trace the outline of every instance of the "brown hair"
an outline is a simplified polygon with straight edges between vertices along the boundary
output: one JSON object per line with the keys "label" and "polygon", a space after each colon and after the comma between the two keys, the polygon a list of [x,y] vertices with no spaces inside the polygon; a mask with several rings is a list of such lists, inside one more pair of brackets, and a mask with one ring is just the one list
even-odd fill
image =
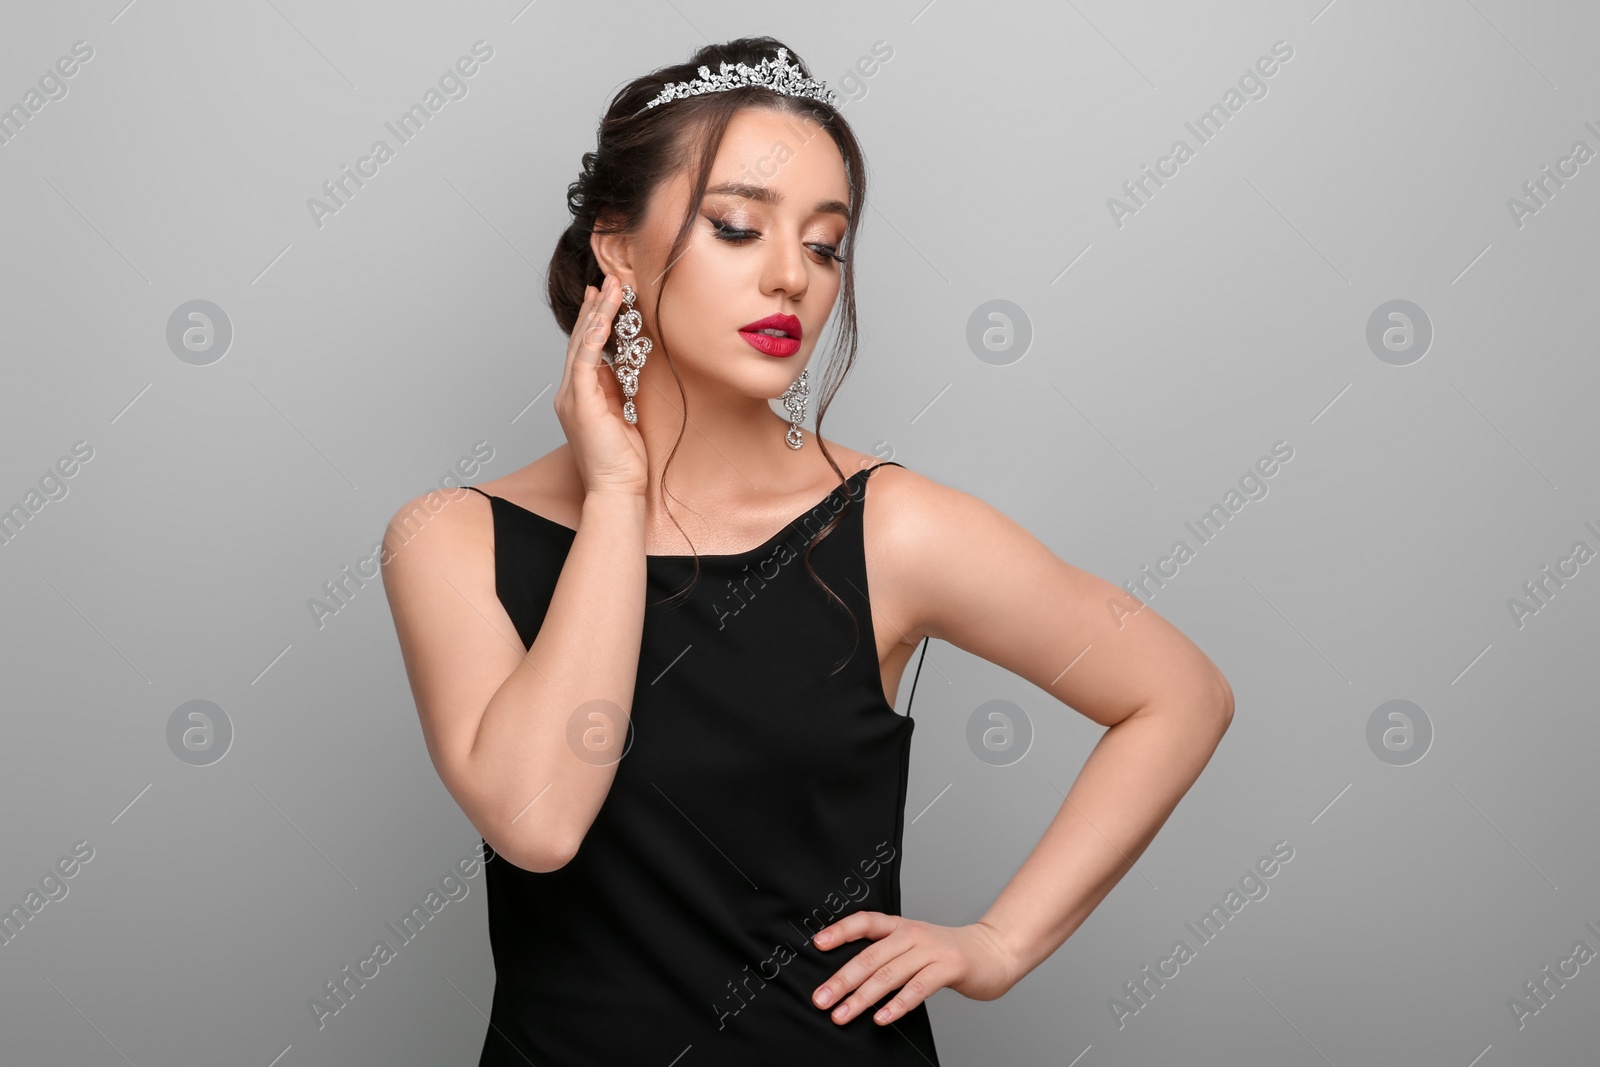
{"label": "brown hair", "polygon": [[[718,150],[730,120],[742,108],[758,107],[810,119],[829,133],[842,155],[850,188],[851,215],[842,248],[842,309],[834,349],[821,380],[815,439],[844,487],[848,482],[819,435],[826,410],[854,362],[858,344],[853,276],[855,239],[865,202],[865,161],[852,129],[837,108],[823,101],[782,95],[763,87],[751,86],[676,99],[649,109],[645,105],[668,83],[694,80],[701,65],[717,71],[722,63],[757,65],[787,45],[769,36],[741,38],[700,48],[683,64],[662,67],[629,83],[617,92],[599,123],[596,150],[582,154],[583,174],[568,186],[567,201],[573,220],[559,239],[548,266],[546,298],[563,333],[572,333],[588,285],[599,286],[605,277],[591,249],[591,233],[637,234],[652,194],[678,171],[689,170],[693,178],[688,207],[669,252],[650,320],[659,324],[662,295],[690,234]],[[855,616],[812,568],[810,557],[813,546],[839,524],[842,511],[807,543],[803,558],[808,572],[849,614],[860,638]],[[653,340],[678,384],[687,426],[687,397],[663,338]],[[683,426],[662,470],[660,485],[665,500],[664,474],[683,436]],[[698,552],[694,552],[694,579],[673,597],[686,594],[700,573]],[[788,58],[810,78],[810,70],[792,48]],[[854,502],[846,492],[846,508]]]}

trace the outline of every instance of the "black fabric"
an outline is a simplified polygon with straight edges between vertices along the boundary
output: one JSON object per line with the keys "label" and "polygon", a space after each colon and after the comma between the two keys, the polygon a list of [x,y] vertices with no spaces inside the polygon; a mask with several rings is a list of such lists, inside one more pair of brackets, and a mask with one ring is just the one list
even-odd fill
{"label": "black fabric", "polygon": [[[864,938],[824,952],[810,942],[816,932],[854,910],[900,913],[901,838],[913,719],[898,714],[884,696],[869,605],[863,544],[862,501],[874,466],[863,470],[761,546],[743,553],[699,556],[701,572],[691,593],[674,605],[660,604],[694,574],[692,556],[647,556],[647,602],[629,742],[606,800],[573,859],[557,871],[533,874],[496,857],[486,868],[490,939],[498,979],[479,1067],[564,1067],[636,1064],[654,1067],[939,1065],[925,1004],[885,1027],[870,1019],[896,989],[841,1026],[810,1000],[813,990],[873,941]],[[537,636],[575,531],[492,495],[497,593],[526,646]],[[801,555],[808,539],[842,509],[844,517],[812,550],[811,565],[854,614],[858,628],[808,573]]]}

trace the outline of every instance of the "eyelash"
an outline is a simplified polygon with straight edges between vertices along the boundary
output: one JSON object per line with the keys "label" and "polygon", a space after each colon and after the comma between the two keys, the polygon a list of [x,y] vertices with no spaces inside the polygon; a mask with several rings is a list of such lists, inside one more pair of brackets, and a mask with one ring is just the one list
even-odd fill
{"label": "eyelash", "polygon": [[[756,231],[738,229],[721,220],[706,215],[707,220],[712,224],[715,238],[740,246],[748,241],[759,237]],[[841,263],[845,260],[836,247],[823,244],[810,244],[810,248],[825,260]]]}

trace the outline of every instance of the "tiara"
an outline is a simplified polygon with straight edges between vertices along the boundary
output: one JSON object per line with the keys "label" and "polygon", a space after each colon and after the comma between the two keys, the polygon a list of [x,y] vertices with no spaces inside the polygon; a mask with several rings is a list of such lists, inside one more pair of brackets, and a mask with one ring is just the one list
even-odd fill
{"label": "tiara", "polygon": [[691,81],[668,83],[657,96],[646,104],[644,108],[652,108],[662,103],[686,97],[750,86],[760,86],[782,95],[811,98],[837,107],[837,95],[821,81],[806,77],[799,65],[789,63],[787,48],[778,48],[776,58],[762,59],[760,66],[752,67],[742,62],[735,65],[722,61],[719,73],[713,75],[707,65],[698,67],[699,77]]}

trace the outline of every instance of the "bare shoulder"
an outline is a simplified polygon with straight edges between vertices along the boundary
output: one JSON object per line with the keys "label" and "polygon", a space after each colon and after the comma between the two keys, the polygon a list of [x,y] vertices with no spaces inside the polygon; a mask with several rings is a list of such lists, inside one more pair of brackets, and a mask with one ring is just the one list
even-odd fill
{"label": "bare shoulder", "polygon": [[560,523],[574,528],[578,525],[585,493],[581,476],[569,443],[564,443],[522,467],[498,478],[477,484],[484,492],[505,499],[522,508],[551,518]]}
{"label": "bare shoulder", "polygon": [[942,640],[1013,672],[1102,725],[1110,725],[1155,701],[1201,702],[1231,717],[1233,700],[1225,679],[1202,651],[1159,614],[1120,587],[1061,558],[1029,530],[977,496],[906,469],[884,467],[874,473],[866,512],[869,558],[890,594],[897,627],[913,642],[925,636]]}
{"label": "bare shoulder", "polygon": [[[401,583],[405,574],[442,574],[458,585],[463,581],[492,591],[494,576],[494,530],[492,506],[485,493],[576,528],[583,498],[582,485],[567,442],[503,476],[474,484],[478,492],[463,487],[431,489],[403,503],[389,521],[384,534],[383,570]],[[407,562],[390,566],[403,556]]]}
{"label": "bare shoulder", "polygon": [[564,443],[519,468],[497,478],[477,483],[479,487],[493,495],[512,497],[529,494],[548,495],[560,493],[574,486],[581,492],[582,486],[570,444]]}
{"label": "bare shoulder", "polygon": [[967,531],[972,542],[981,543],[981,536],[970,536],[973,532],[1000,524],[1016,525],[990,504],[971,494],[928,477],[911,468],[893,463],[868,459],[862,466],[883,462],[870,476],[871,488],[868,497],[876,502],[869,506],[885,548],[897,553],[923,548],[948,540],[953,536]]}
{"label": "bare shoulder", "polygon": [[894,462],[862,455],[858,464],[863,468],[879,464],[870,475],[864,515],[866,554],[871,573],[875,600],[903,636],[902,643],[914,645],[926,636],[939,636],[927,588],[928,575],[965,563],[967,571],[982,572],[975,564],[986,534],[991,536],[994,527],[1011,521],[983,500]]}
{"label": "bare shoulder", "polygon": [[1042,579],[1070,568],[1034,535],[985,499],[905,467],[886,464],[873,472],[866,513],[869,558],[883,576],[883,587],[901,616],[901,626],[911,643],[930,636],[964,646],[962,630],[954,623],[979,604],[988,607],[1006,593],[1022,598]]}
{"label": "bare shoulder", "polygon": [[[575,473],[566,443],[504,476],[475,484],[480,493],[466,488],[433,488],[403,503],[389,520],[384,535],[383,563],[386,573],[428,568],[471,580],[486,577],[493,583],[493,511],[485,493],[541,513],[562,515],[571,510],[570,480]],[[412,566],[389,566],[403,555]]]}
{"label": "bare shoulder", "polygon": [[402,503],[388,521],[383,536],[385,572],[391,570],[390,560],[402,556],[431,560],[468,555],[468,562],[478,562],[491,557],[493,544],[492,513],[490,503],[484,494],[505,495],[497,491],[496,482],[504,482],[521,472],[514,472],[504,478],[479,484],[480,493],[464,487],[432,487]]}
{"label": "bare shoulder", "polygon": [[430,574],[436,577],[442,575],[456,581],[487,572],[492,575],[493,537],[491,504],[483,495],[464,488],[433,488],[402,503],[388,521],[383,534],[380,561],[386,587],[393,594],[404,585],[405,576]]}

